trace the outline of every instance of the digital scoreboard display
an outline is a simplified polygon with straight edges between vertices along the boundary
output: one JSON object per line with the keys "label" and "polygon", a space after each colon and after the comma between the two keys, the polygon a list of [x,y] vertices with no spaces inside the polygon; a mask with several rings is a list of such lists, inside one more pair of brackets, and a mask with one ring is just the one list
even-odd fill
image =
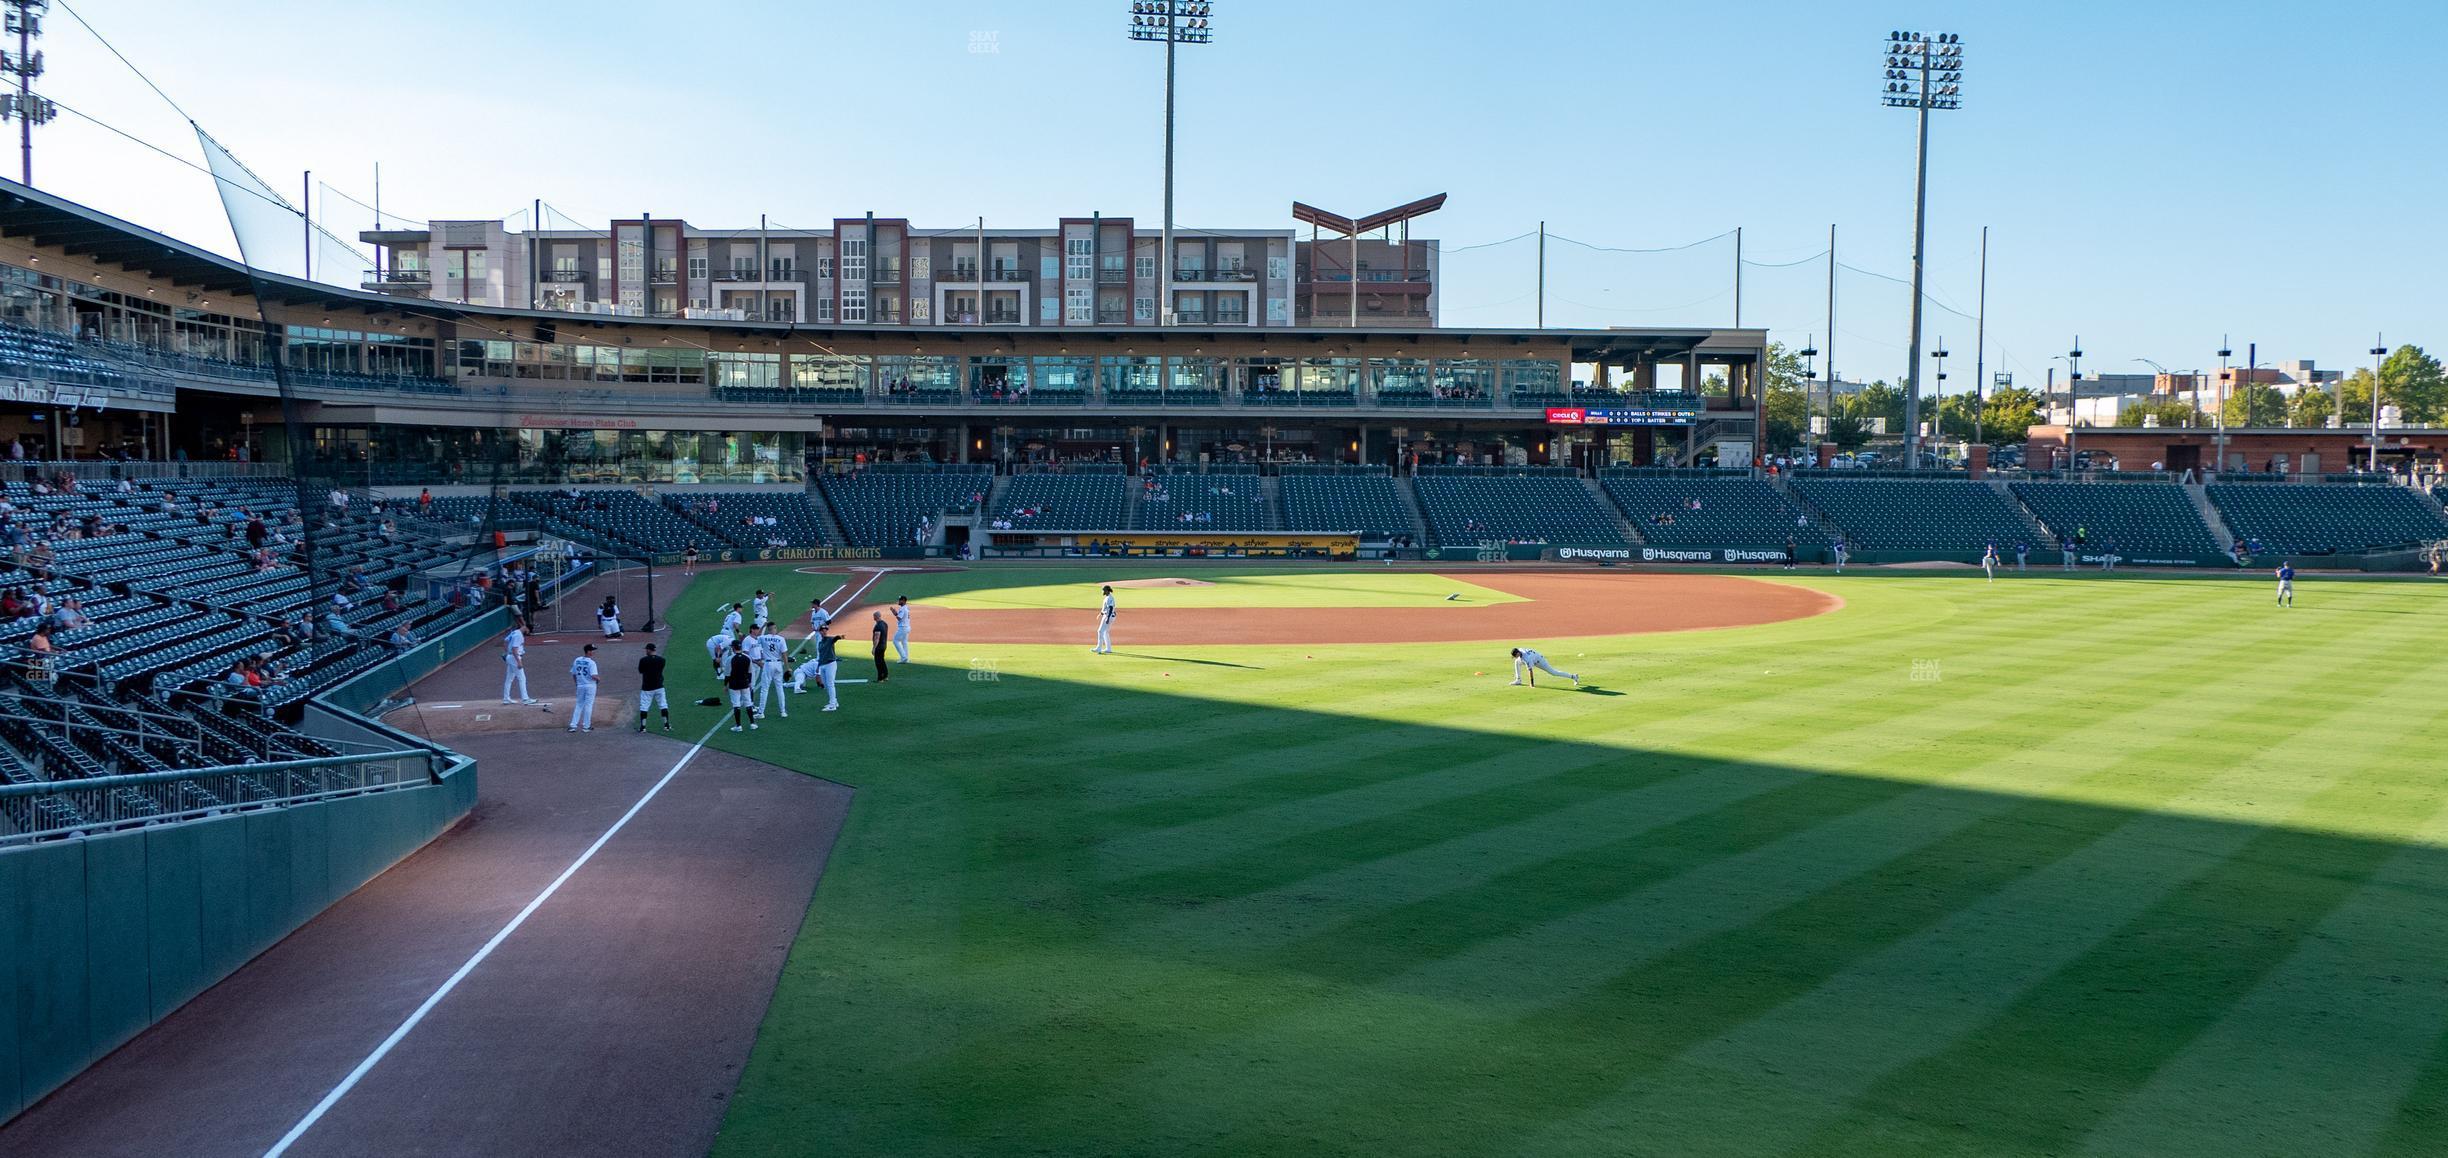
{"label": "digital scoreboard display", "polygon": [[1547,409],[1547,422],[1552,425],[1637,425],[1688,424],[1697,420],[1702,410],[1702,403],[1696,399],[1688,403],[1672,402],[1642,406],[1584,407],[1552,407]]}

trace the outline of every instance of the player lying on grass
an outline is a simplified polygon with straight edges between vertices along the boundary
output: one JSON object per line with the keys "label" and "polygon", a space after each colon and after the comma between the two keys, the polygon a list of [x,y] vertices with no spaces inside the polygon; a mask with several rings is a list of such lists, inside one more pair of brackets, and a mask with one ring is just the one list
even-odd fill
{"label": "player lying on grass", "polygon": [[1530,687],[1535,687],[1535,675],[1539,670],[1570,680],[1576,688],[1579,684],[1577,675],[1561,671],[1552,666],[1545,656],[1537,650],[1516,647],[1511,650],[1515,673],[1514,686],[1522,685],[1526,675]]}

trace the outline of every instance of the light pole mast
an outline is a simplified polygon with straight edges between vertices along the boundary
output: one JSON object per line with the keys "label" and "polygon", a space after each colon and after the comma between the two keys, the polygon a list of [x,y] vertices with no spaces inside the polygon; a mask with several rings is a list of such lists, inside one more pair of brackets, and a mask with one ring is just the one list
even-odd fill
{"label": "light pole mast", "polygon": [[1175,276],[1174,229],[1174,147],[1176,46],[1183,43],[1204,44],[1210,41],[1211,0],[1139,0],[1132,4],[1132,21],[1128,35],[1135,41],[1161,41],[1165,47],[1163,219],[1157,275],[1158,315],[1160,324],[1172,325],[1175,317],[1170,286]]}
{"label": "light pole mast", "polygon": [[[2387,350],[2382,335],[2375,334],[2375,345],[2369,352],[2374,358],[2373,394],[2370,444],[2367,457],[2367,469],[2377,472],[2377,455],[2380,443],[2381,403],[2381,375]],[[2343,385],[2341,381],[2340,394],[2342,404]]]}
{"label": "light pole mast", "polygon": [[1905,410],[1906,469],[1919,469],[1919,410],[1929,115],[1935,109],[1959,109],[1962,48],[1957,34],[1892,31],[1886,46],[1883,101],[1888,107],[1914,108],[1918,119],[1909,337]]}
{"label": "light pole mast", "polygon": [[0,51],[0,71],[15,75],[16,83],[14,94],[0,94],[0,121],[13,120],[19,123],[21,152],[21,182],[32,186],[33,128],[49,122],[56,114],[56,105],[33,92],[33,80],[44,72],[43,55],[33,48],[33,40],[41,34],[41,16],[47,9],[47,0],[0,0],[0,8],[5,8],[5,31],[16,36],[15,52]]}

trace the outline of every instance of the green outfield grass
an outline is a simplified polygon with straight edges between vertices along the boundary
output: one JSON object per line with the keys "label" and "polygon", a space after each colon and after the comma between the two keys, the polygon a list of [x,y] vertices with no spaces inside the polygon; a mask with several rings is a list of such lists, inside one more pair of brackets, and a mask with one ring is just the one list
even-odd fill
{"label": "green outfield grass", "polygon": [[[716,1154],[1591,1154],[2440,1154],[2448,1131],[2448,672],[2438,591],[2417,585],[2303,582],[2302,607],[2275,611],[2264,583],[1882,575],[1792,579],[1845,597],[1842,611],[1781,625],[1657,636],[1535,641],[1597,689],[1510,688],[1501,648],[1479,645],[1154,648],[976,647],[928,642],[890,684],[846,687],[842,712],[801,716],[717,745],[851,783],[859,792],[717,1143]],[[703,582],[673,612],[689,637],[736,579],[778,588],[795,610],[816,578],[776,569]],[[915,596],[1049,587],[1049,571],[1020,568],[896,579]]]}

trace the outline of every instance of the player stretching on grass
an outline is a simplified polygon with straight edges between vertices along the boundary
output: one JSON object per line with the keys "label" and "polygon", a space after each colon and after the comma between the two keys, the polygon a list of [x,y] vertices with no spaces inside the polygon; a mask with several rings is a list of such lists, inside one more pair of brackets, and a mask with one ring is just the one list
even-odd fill
{"label": "player stretching on grass", "polygon": [[1538,670],[1570,680],[1575,687],[1580,686],[1577,675],[1561,671],[1553,667],[1543,654],[1537,650],[1516,647],[1511,650],[1516,678],[1512,681],[1513,687],[1522,685],[1526,675],[1530,687],[1535,688],[1535,676]]}

